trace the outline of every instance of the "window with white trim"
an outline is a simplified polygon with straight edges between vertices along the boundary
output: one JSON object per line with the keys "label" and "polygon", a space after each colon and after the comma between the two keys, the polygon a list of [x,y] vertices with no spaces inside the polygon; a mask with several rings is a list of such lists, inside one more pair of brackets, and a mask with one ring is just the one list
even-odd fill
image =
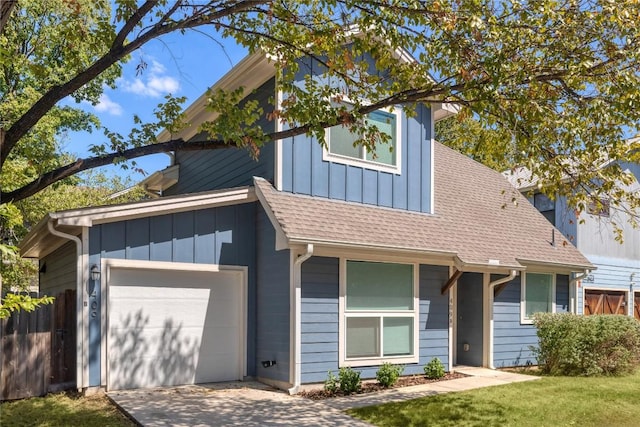
{"label": "window with white trim", "polygon": [[396,363],[404,363],[417,362],[418,305],[416,272],[414,264],[404,264],[346,260],[344,284],[344,302],[341,322],[343,326],[343,348],[341,362],[353,366],[370,364],[389,359]]}
{"label": "window with white trim", "polygon": [[555,275],[547,273],[534,273],[526,272],[523,278],[521,286],[521,323],[532,323],[533,315],[540,312],[549,313],[555,312]]}
{"label": "window with white trim", "polygon": [[379,131],[389,136],[389,140],[384,142],[378,142],[373,150],[369,151],[361,144],[353,145],[360,136],[350,130],[347,126],[340,125],[327,128],[325,135],[328,147],[323,159],[357,166],[399,173],[400,169],[400,116],[398,111],[377,110],[368,114],[366,120],[367,124],[376,126]]}

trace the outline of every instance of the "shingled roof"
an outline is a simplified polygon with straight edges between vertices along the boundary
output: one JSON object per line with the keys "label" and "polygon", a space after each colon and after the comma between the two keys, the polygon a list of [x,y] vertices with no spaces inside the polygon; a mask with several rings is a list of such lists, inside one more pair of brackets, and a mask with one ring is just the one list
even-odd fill
{"label": "shingled roof", "polygon": [[308,243],[323,245],[401,250],[423,254],[451,256],[462,269],[482,266],[521,269],[530,264],[541,264],[579,271],[592,267],[591,263],[555,228],[499,173],[439,143],[435,143],[435,214],[428,214],[288,193],[278,191],[268,182],[261,178],[254,178],[256,192],[277,230],[283,234],[289,244]]}

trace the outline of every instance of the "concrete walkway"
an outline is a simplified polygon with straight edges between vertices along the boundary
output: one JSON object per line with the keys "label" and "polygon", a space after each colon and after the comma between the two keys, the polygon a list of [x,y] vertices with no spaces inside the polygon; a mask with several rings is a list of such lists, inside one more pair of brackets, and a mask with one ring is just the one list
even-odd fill
{"label": "concrete walkway", "polygon": [[141,425],[150,427],[171,426],[333,426],[368,426],[368,424],[350,417],[343,412],[347,409],[410,399],[437,394],[538,379],[538,377],[485,369],[464,367],[455,370],[471,376],[463,378],[360,395],[314,401],[288,394],[257,382],[242,382],[207,384],[158,389],[112,392],[108,393],[110,398]]}

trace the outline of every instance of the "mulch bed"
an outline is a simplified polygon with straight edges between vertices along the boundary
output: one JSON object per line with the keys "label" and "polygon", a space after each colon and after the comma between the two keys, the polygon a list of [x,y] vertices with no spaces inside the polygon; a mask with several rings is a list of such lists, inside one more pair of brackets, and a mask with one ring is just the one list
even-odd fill
{"label": "mulch bed", "polygon": [[[386,388],[374,381],[364,381],[359,392],[354,394],[365,394],[385,390],[432,383],[466,377],[467,375],[455,372],[445,374],[445,376],[439,379],[429,379],[423,375],[418,375],[404,376],[399,378],[396,384],[388,388]],[[321,400],[336,397],[345,396],[340,390],[336,394],[331,394],[323,389],[318,389],[316,390],[311,390],[298,393],[298,396],[314,400]]]}

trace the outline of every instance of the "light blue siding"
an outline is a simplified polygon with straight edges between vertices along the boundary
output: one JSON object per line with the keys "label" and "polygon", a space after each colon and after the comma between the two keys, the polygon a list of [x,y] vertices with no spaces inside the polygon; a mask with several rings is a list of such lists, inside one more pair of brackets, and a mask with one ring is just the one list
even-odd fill
{"label": "light blue siding", "polygon": [[[264,210],[260,206],[257,210],[256,229],[256,262],[257,282],[256,345],[256,374],[258,378],[266,378],[279,381],[289,382],[290,352],[290,255],[288,250],[275,251],[275,232]],[[264,368],[260,361],[276,361],[276,365]]]}
{"label": "light blue siding", "polygon": [[[465,273],[458,279],[457,286],[457,311],[456,364],[470,366],[482,366],[483,360],[483,273]],[[468,345],[468,350],[464,351],[465,345]]]}
{"label": "light blue siding", "polygon": [[[335,258],[313,257],[302,264],[302,375],[302,383],[323,382],[327,377],[327,371],[338,371],[339,309],[338,305],[339,289],[339,260]],[[419,350],[420,360],[418,364],[405,365],[404,374],[419,374],[423,372],[422,367],[434,357],[438,357],[448,370],[448,296],[440,296],[440,287],[448,278],[448,267],[420,265],[419,273],[420,323],[419,338]],[[360,372],[363,379],[374,378],[378,366],[355,368]]]}
{"label": "light blue siding", "polygon": [[301,377],[302,383],[322,382],[326,379],[328,370],[338,370],[338,335],[339,309],[338,305],[339,287],[339,260],[335,258],[313,257],[303,263],[301,276],[302,286],[301,336],[302,366],[302,372]]}
{"label": "light blue siding", "polygon": [[[252,158],[248,150],[230,147],[221,149],[198,151],[176,151],[175,163],[180,165],[180,174],[178,183],[166,190],[164,195],[171,195],[252,185],[252,176],[258,176],[273,181],[275,170],[275,162],[274,143],[267,143],[261,148],[259,157],[257,161]],[[267,119],[266,114],[273,111],[274,107],[269,101],[275,97],[275,78],[266,82],[253,93],[247,96],[247,100],[257,100],[265,115],[258,121],[266,133],[271,133],[276,129],[273,120]],[[208,139],[207,134],[201,134],[194,137],[192,141]]]}
{"label": "light blue siding", "polygon": [[[521,276],[518,276],[505,287],[494,299],[494,366],[498,368],[516,366],[522,366],[538,363],[530,347],[537,347],[538,339],[534,325],[520,323]],[[569,277],[565,275],[556,275],[556,312],[569,312]],[[491,276],[491,280],[496,280],[500,276]]]}
{"label": "light blue siding", "polygon": [[[200,210],[99,225],[89,228],[89,265],[100,265],[101,258],[107,258],[215,264],[240,265],[249,267],[248,286],[247,353],[248,367],[248,375],[255,375],[255,332],[256,293],[254,236],[255,232],[255,203]],[[89,297],[90,314],[89,319],[89,386],[100,386],[100,352],[101,338],[100,305],[103,303],[99,285]]]}
{"label": "light blue siding", "polygon": [[422,366],[437,357],[444,363],[446,371],[451,370],[448,364],[449,354],[449,294],[441,295],[441,287],[447,280],[449,276],[449,267],[441,266],[420,265],[419,293],[420,299],[420,366],[414,368],[412,373],[422,373]]}
{"label": "light blue siding", "polygon": [[[507,285],[494,299],[494,327],[493,360],[495,368],[538,364],[529,346],[537,346],[538,340],[535,327],[532,325],[520,323],[520,298],[521,290],[520,275]],[[497,280],[500,276],[492,276],[490,280]]]}

